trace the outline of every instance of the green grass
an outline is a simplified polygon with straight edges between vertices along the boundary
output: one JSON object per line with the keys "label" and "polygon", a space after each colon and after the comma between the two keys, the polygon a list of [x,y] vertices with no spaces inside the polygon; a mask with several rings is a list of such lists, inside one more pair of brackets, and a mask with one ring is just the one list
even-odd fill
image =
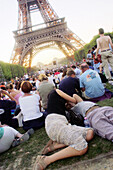
{"label": "green grass", "polygon": [[[10,148],[8,151],[0,155],[0,169],[2,169],[4,170],[8,168],[10,170],[16,170],[16,169],[20,170],[24,169],[25,170],[32,169],[34,163],[37,155],[41,153],[41,151],[46,144],[49,139],[48,136],[47,136],[44,128],[40,128],[42,129],[35,131],[35,132],[28,141],[14,148]],[[67,159],[58,161],[50,165],[47,169],[57,169],[63,166],[70,165],[71,165],[76,162],[93,158],[100,154],[109,153],[107,152],[113,151],[113,143],[96,135],[95,135],[93,140],[89,142],[89,147],[88,151],[84,156],[78,157],[69,158]],[[113,97],[112,99],[106,100],[97,103],[100,105],[103,106],[107,105],[112,106],[113,106]],[[113,91],[113,86],[107,84],[107,88]],[[24,133],[24,131],[22,128],[18,128],[18,130],[22,133]]]}

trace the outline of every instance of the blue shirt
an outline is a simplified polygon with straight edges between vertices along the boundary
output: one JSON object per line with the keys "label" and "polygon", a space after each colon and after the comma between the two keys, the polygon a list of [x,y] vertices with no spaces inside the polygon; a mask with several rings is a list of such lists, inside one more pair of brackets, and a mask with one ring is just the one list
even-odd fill
{"label": "blue shirt", "polygon": [[0,139],[1,139],[4,133],[4,131],[3,127],[0,127]]}
{"label": "blue shirt", "polygon": [[81,88],[85,88],[85,92],[86,96],[91,97],[89,98],[94,98],[99,97],[103,95],[104,95],[105,91],[105,90],[100,77],[98,73],[96,71],[88,69],[88,70],[85,71],[80,77],[80,86]]}

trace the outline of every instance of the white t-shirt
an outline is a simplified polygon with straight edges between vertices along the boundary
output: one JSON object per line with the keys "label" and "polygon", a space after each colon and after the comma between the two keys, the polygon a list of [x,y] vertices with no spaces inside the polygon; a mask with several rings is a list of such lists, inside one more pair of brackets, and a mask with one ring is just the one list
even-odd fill
{"label": "white t-shirt", "polygon": [[36,82],[36,88],[38,89],[40,82],[38,79]]}
{"label": "white t-shirt", "polygon": [[37,94],[32,94],[34,95],[26,96],[24,97],[20,96],[19,101],[21,111],[23,115],[23,121],[26,121],[35,119],[39,118],[44,114],[40,112],[39,104],[40,96]]}

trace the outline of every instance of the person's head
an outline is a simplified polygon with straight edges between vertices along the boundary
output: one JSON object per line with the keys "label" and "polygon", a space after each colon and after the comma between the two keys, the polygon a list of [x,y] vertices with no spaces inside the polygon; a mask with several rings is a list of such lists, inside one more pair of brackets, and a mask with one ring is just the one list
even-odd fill
{"label": "person's head", "polygon": [[48,80],[48,77],[44,74],[40,74],[39,77],[40,82],[41,81]]}
{"label": "person's head", "polygon": [[1,82],[0,87],[1,89],[6,90],[6,87],[4,82]]}
{"label": "person's head", "polygon": [[10,93],[11,92],[13,88],[13,84],[11,83],[6,86],[6,90]]}
{"label": "person's head", "polygon": [[68,69],[67,72],[67,76],[71,77],[75,77],[75,73],[72,69]]}
{"label": "person's head", "polygon": [[104,34],[104,29],[102,28],[99,29],[99,34]]}
{"label": "person's head", "polygon": [[94,48],[97,49],[97,45],[95,45]]}
{"label": "person's head", "polygon": [[72,69],[76,69],[76,66],[74,65],[71,66]]}
{"label": "person's head", "polygon": [[92,51],[96,50],[94,49],[96,48],[92,47]]}
{"label": "person's head", "polygon": [[31,83],[28,81],[23,81],[21,85],[21,88],[22,92],[26,93],[30,93],[31,90],[32,92],[32,87],[33,87]]}
{"label": "person's head", "polygon": [[82,63],[80,67],[83,73],[87,70],[89,69],[89,67],[87,63]]}
{"label": "person's head", "polygon": [[92,53],[91,52],[91,50],[88,50],[88,54]]}

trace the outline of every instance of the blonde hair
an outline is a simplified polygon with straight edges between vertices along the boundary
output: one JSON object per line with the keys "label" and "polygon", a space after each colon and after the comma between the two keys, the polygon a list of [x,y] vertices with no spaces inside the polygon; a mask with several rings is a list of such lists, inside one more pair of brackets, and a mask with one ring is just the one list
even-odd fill
{"label": "blonde hair", "polygon": [[38,78],[40,81],[47,80],[48,80],[48,77],[44,74],[40,74]]}

